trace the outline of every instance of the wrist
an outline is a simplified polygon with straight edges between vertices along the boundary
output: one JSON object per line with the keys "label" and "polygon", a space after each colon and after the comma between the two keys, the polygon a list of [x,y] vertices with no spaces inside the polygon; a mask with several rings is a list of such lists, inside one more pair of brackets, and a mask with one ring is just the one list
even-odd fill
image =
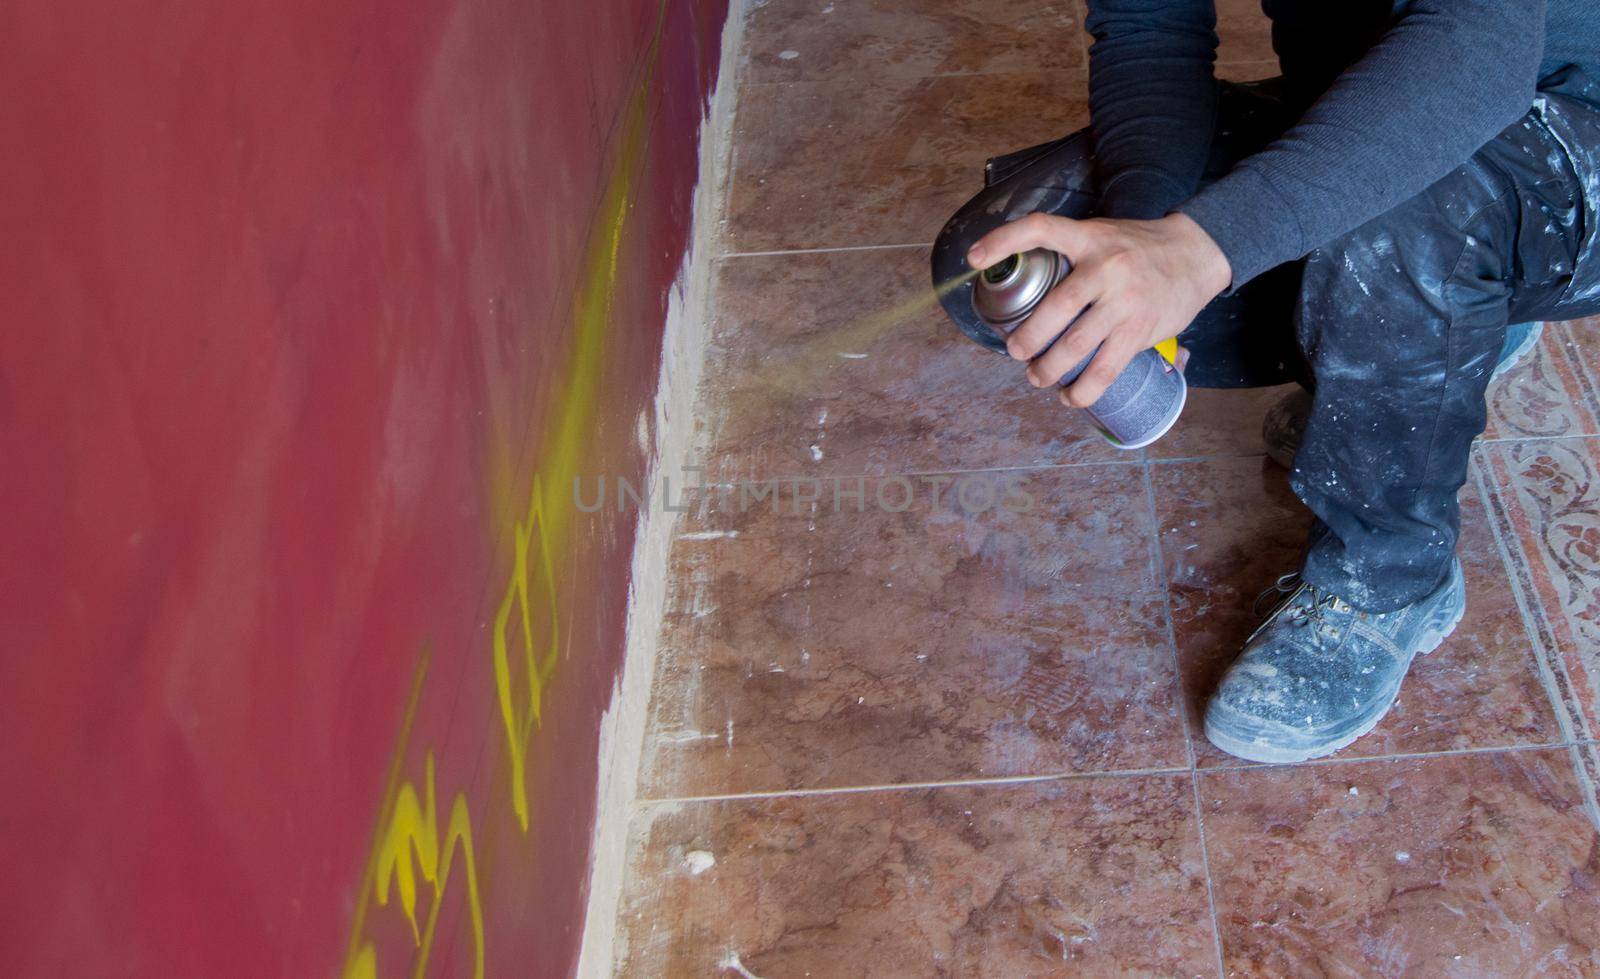
{"label": "wrist", "polygon": [[1174,212],[1161,219],[1182,244],[1184,251],[1189,255],[1199,281],[1206,291],[1208,298],[1218,295],[1229,287],[1233,279],[1231,264],[1219,245],[1201,225],[1182,212]]}

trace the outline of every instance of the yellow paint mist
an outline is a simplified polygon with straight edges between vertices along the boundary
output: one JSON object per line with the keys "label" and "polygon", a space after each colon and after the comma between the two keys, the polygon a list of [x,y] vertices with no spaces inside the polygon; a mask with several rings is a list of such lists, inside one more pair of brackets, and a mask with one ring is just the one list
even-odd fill
{"label": "yellow paint mist", "polygon": [[[904,325],[922,311],[932,307],[950,292],[977,277],[979,270],[970,270],[942,282],[930,289],[921,290],[889,307],[869,314],[844,327],[821,334],[792,356],[770,366],[761,377],[763,387],[793,394],[805,394],[801,388],[815,375],[810,369],[819,361],[833,359],[842,351],[866,351],[876,341],[896,327]],[[1177,342],[1172,338],[1154,347],[1170,362],[1176,362]]]}

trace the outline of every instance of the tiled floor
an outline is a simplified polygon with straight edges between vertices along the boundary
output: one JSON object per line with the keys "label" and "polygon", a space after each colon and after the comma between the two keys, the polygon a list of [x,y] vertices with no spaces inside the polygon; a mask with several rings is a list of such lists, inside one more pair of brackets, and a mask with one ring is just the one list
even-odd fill
{"label": "tiled floor", "polygon": [[[1118,453],[1009,365],[967,342],[926,302],[927,245],[941,221],[977,187],[984,157],[1056,136],[1086,121],[1082,9],[1043,0],[770,0],[750,7],[713,347],[701,413],[708,480],[739,487],[705,495],[680,528],[633,831],[620,976],[1473,976],[1600,975],[1600,837],[1596,831],[1600,720],[1600,321],[1551,327],[1534,358],[1494,386],[1489,427],[1462,495],[1470,612],[1451,640],[1414,666],[1397,707],[1374,732],[1331,760],[1293,767],[1247,766],[1210,748],[1196,727],[1202,700],[1253,624],[1253,597],[1293,564],[1309,518],[1259,448],[1259,421],[1278,391],[1196,392],[1177,430],[1145,453]],[[1271,52],[1253,0],[1222,3],[1223,71],[1234,78],[1269,75]]]}

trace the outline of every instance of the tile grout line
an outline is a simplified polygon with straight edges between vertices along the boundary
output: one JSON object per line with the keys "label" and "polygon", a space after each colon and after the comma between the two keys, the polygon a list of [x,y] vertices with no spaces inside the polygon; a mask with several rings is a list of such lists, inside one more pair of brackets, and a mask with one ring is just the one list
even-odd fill
{"label": "tile grout line", "polygon": [[1208,776],[1218,773],[1228,773],[1332,767],[1370,763],[1425,760],[1468,756],[1540,751],[1562,751],[1588,742],[1580,740],[1565,739],[1554,742],[1532,742],[1518,744],[1448,749],[1418,752],[1407,752],[1368,756],[1323,757],[1295,763],[1261,763],[1209,766],[1198,770],[1197,774]]}
{"label": "tile grout line", "polygon": [[1475,445],[1489,445],[1510,444],[1524,442],[1535,442],[1592,439],[1598,437],[1593,433],[1584,432],[1555,435],[1545,434],[1520,435],[1491,438],[1479,438],[1475,440]]}
{"label": "tile grout line", "polygon": [[1597,797],[1597,782],[1591,767],[1596,761],[1592,743],[1579,742],[1570,746],[1569,751],[1580,791],[1583,795],[1583,807],[1596,829],[1600,831],[1600,797]]}
{"label": "tile grout line", "polygon": [[1151,527],[1150,547],[1156,572],[1156,580],[1161,593],[1164,624],[1178,700],[1179,716],[1184,737],[1187,770],[1193,772],[1196,768],[1196,758],[1187,698],[1183,686],[1183,676],[1178,654],[1171,605],[1170,588],[1161,540],[1161,523],[1150,472],[1149,461],[1145,460],[1141,469]]}
{"label": "tile grout line", "polygon": [[[841,69],[830,73],[791,78],[762,80],[753,78],[744,80],[743,87],[776,90],[805,86],[825,87],[832,86],[843,87],[847,85],[901,83],[908,85],[937,80],[952,79],[977,79],[1002,76],[1087,76],[1087,55],[1083,63],[1069,67],[1017,68],[973,71],[881,73],[877,75]],[[1233,64],[1252,64],[1257,62],[1245,61]]]}
{"label": "tile grout line", "polygon": [[829,787],[785,789],[649,798],[639,799],[639,807],[719,802],[772,800],[786,798],[866,794],[887,792],[990,787],[1109,779],[1184,775],[1187,769],[1167,767],[999,776],[945,780],[936,780]]}
{"label": "tile grout line", "polygon": [[1191,801],[1200,853],[1219,979],[1226,979],[1226,970],[1214,883],[1208,849],[1189,706],[1178,649],[1172,610],[1170,586],[1161,539],[1161,521],[1151,474],[1151,460],[1146,456],[1141,467],[1151,525],[1150,545],[1162,596],[1162,607],[1179,709],[1179,722],[1183,732],[1191,794]]}
{"label": "tile grout line", "polygon": [[824,246],[814,246],[785,249],[753,250],[723,252],[716,256],[717,260],[758,257],[778,257],[795,255],[841,253],[892,250],[903,250],[932,248],[933,242],[908,242],[860,245]]}
{"label": "tile grout line", "polygon": [[1192,775],[1197,779],[1220,775],[1310,769],[1541,751],[1565,751],[1575,748],[1600,747],[1600,740],[1580,739],[1543,743],[1530,743],[1368,756],[1327,757],[1292,763],[1254,763],[1187,768],[1164,767],[965,778],[828,787],[784,789],[641,798],[637,800],[638,811],[662,806],[707,803],[772,800],[837,795],[852,795],[906,791],[998,787],[1056,782],[1067,783],[1086,781]]}

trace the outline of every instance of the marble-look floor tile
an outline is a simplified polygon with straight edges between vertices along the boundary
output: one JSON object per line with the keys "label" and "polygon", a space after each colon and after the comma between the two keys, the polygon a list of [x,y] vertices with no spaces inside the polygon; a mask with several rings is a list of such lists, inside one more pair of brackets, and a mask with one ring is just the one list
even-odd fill
{"label": "marble-look floor tile", "polygon": [[975,979],[1080,976],[1216,976],[1216,953],[1189,779],[1178,775],[694,803],[645,808],[635,822],[631,879],[619,924],[629,951],[617,974],[630,977],[815,976],[971,977]]}
{"label": "marble-look floor tile", "polygon": [[1215,67],[1217,77],[1226,81],[1239,82],[1257,81],[1276,77],[1281,74],[1281,69],[1276,59],[1218,62]]}
{"label": "marble-look floor tile", "polygon": [[[675,547],[670,579],[683,583],[668,606],[648,731],[642,794],[655,798],[1008,776],[1183,767],[1187,758],[1142,471],[1133,466],[1095,466],[964,477],[932,504],[930,485],[915,481],[915,502],[901,513],[884,512],[875,503],[878,489],[888,487],[891,506],[904,499],[903,489],[868,480],[866,512],[847,499],[835,513],[830,483],[817,509],[795,514],[787,486],[776,516],[766,504],[741,511],[737,500],[696,521]],[[1000,505],[983,507],[988,486]]]}
{"label": "marble-look floor tile", "polygon": [[1600,438],[1499,442],[1485,448],[1506,533],[1515,578],[1520,581],[1531,603],[1537,637],[1570,715],[1569,724],[1575,737],[1595,737],[1600,730]]}
{"label": "marble-look floor tile", "polygon": [[1146,449],[1150,457],[1160,459],[1218,456],[1261,456],[1265,451],[1262,436],[1262,423],[1268,409],[1294,389],[1296,385],[1280,385],[1272,387],[1248,389],[1212,389],[1190,388],[1183,412],[1169,433]]}
{"label": "marble-look floor tile", "polygon": [[[1262,12],[1260,0],[1217,0],[1217,28],[1219,39],[1217,58],[1219,64],[1246,62],[1275,62],[1276,58],[1271,43],[1271,23]],[[1273,70],[1271,74],[1257,77],[1270,77],[1279,73]]]}
{"label": "marble-look floor tile", "polygon": [[1211,773],[1201,777],[1201,810],[1228,975],[1288,977],[1484,977],[1593,976],[1600,973],[1600,839],[1585,808],[1568,749],[1545,749]]}
{"label": "marble-look floor tile", "polygon": [[743,81],[755,83],[813,80],[844,76],[863,82],[883,78],[1048,70],[1083,71],[1085,61],[1081,19],[1073,5],[1055,0],[1014,0],[999,5],[988,0],[942,0],[937,5],[913,0],[769,0],[749,11],[746,27],[747,64]]}
{"label": "marble-look floor tile", "polygon": [[1060,405],[1054,393],[1029,387],[1023,366],[974,344],[958,330],[932,297],[926,248],[731,258],[721,262],[712,349],[706,371],[704,416],[711,433],[706,464],[710,479],[730,479],[772,475],[885,474],[1131,460],[1138,456],[1108,445],[1083,412]]}
{"label": "marble-look floor tile", "polygon": [[908,79],[891,77],[868,85],[852,79],[742,86],[733,137],[734,157],[724,251],[743,252],[825,247],[931,243],[947,219],[982,187],[985,159],[1054,139],[1082,127],[1088,121],[1082,73],[1056,71]]}
{"label": "marble-look floor tile", "polygon": [[1487,393],[1488,419],[1484,439],[1511,439],[1600,434],[1595,404],[1588,396],[1588,384],[1578,357],[1579,347],[1567,324],[1548,324],[1532,354],[1491,384]]}
{"label": "marble-look floor tile", "polygon": [[[1170,584],[1174,627],[1199,764],[1206,766],[1235,762],[1205,741],[1198,727],[1205,701],[1260,619],[1253,608],[1257,596],[1281,574],[1297,570],[1311,516],[1290,491],[1284,472],[1266,459],[1221,459],[1152,466],[1162,549]],[[1414,661],[1395,706],[1376,729],[1341,752],[1341,758],[1560,742],[1564,740],[1513,594],[1505,586],[1505,567],[1473,482],[1462,492],[1463,531],[1459,551],[1467,579],[1468,609],[1461,624],[1439,649]]]}

